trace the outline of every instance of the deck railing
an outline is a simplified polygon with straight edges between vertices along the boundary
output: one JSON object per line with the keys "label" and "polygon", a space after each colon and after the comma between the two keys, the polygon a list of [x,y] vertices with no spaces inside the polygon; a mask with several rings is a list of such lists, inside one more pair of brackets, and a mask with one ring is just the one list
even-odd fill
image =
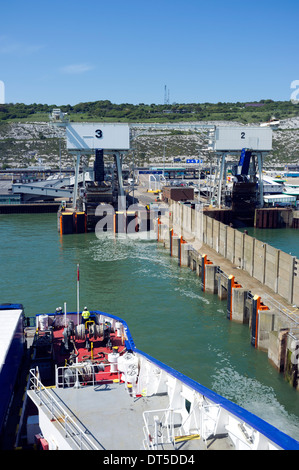
{"label": "deck railing", "polygon": [[51,421],[56,423],[63,433],[65,438],[69,438],[78,450],[99,450],[99,448],[86,434],[87,430],[76,423],[72,417],[68,415],[67,409],[63,407],[62,403],[56,395],[54,395],[52,391],[44,386],[40,380],[39,377],[38,369],[32,369],[30,372],[30,390],[34,391],[38,400],[40,406],[42,406],[46,408],[50,414]]}
{"label": "deck railing", "polygon": [[165,409],[145,411],[143,414],[143,417],[145,425],[143,429],[145,438],[143,442],[145,449],[149,450],[153,450],[164,449],[165,445],[169,445],[174,449],[174,415],[173,417],[174,410],[169,408]]}
{"label": "deck railing", "polygon": [[[64,388],[73,387],[77,388],[82,385],[87,386],[94,386],[101,383],[110,382],[116,382],[120,383],[121,372],[117,371],[113,372],[105,370],[99,370],[99,365],[91,363],[75,363],[75,364],[63,367],[56,367],[56,377],[55,382],[57,388]],[[105,369],[106,369],[112,366],[108,363],[104,365]]]}

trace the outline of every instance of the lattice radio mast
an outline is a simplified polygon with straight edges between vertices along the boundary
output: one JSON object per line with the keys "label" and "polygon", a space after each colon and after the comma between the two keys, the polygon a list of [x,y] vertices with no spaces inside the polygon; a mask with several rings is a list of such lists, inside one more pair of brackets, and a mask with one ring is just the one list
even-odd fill
{"label": "lattice radio mast", "polygon": [[164,104],[167,105],[169,104],[169,88],[168,90],[166,84],[164,87]]}

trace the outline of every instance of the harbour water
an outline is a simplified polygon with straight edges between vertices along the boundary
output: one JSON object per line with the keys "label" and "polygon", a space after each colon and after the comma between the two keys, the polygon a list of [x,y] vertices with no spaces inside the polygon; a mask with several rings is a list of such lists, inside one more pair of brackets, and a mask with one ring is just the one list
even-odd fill
{"label": "harbour water", "polygon": [[[143,241],[130,238],[113,239],[103,235],[98,239],[94,233],[60,236],[57,231],[56,214],[0,215],[0,254],[1,264],[0,289],[0,302],[23,303],[27,316],[51,312],[66,302],[68,311],[77,311],[76,297],[77,263],[80,263],[80,308],[87,306],[90,310],[95,309],[121,316],[127,321],[137,347],[261,417],[299,441],[299,394],[285,382],[283,378],[269,363],[266,354],[253,348],[250,344],[249,327],[231,322],[226,318],[226,302],[218,300],[218,296],[202,292],[200,280],[190,269],[178,267],[177,261],[170,258],[168,252],[154,241]],[[294,231],[294,247],[298,232]]]}

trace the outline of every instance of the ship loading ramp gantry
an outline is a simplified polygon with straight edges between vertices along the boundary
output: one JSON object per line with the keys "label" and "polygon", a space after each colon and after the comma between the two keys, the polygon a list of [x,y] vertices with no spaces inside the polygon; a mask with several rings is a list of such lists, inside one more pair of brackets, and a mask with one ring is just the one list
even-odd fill
{"label": "ship loading ramp gantry", "polygon": [[[61,126],[66,129],[66,144],[68,152],[74,156],[75,172],[74,185],[72,199],[72,208],[68,210],[67,216],[85,213],[85,230],[84,224],[80,224],[80,231],[93,231],[98,219],[95,214],[97,206],[102,203],[111,205],[114,209],[122,211],[126,210],[126,198],[123,184],[122,169],[123,155],[130,150],[130,130],[128,124],[118,123],[70,123],[66,115],[56,108],[50,117],[52,125]],[[113,162],[110,169],[111,175],[106,179],[104,164],[104,153]],[[64,233],[73,233],[73,221],[70,216],[64,219],[70,220],[65,231],[60,222],[60,230]],[[93,170],[90,171],[89,162],[93,160]],[[63,213],[60,209],[59,219]],[[87,180],[86,175],[92,175]]]}
{"label": "ship loading ramp gantry", "polygon": [[[231,209],[235,218],[241,220],[247,221],[253,219],[256,207],[262,208],[264,204],[263,180],[262,176],[264,159],[267,154],[272,151],[272,129],[268,127],[251,127],[247,126],[233,127],[228,126],[226,127],[216,127],[214,140],[212,146],[213,153],[217,160],[216,171],[210,196],[210,201],[215,207],[220,208],[231,205]],[[229,166],[231,172],[232,188],[231,192],[227,191],[227,180]]]}

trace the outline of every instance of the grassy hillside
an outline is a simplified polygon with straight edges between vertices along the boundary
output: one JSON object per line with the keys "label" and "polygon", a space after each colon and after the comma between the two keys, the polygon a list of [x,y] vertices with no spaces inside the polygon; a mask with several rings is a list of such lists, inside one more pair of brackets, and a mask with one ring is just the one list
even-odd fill
{"label": "grassy hillside", "polygon": [[[193,121],[212,122],[216,125],[236,125],[249,124],[258,125],[274,116],[282,121],[280,128],[273,133],[273,150],[267,157],[265,163],[271,166],[299,161],[299,129],[298,106],[288,102],[275,102],[271,100],[263,100],[258,103],[218,103],[157,105],[153,104],[149,105],[141,104],[137,105],[125,104],[116,105],[108,101],[100,101],[88,103],[80,103],[74,106],[66,105],[60,106],[62,111],[67,112],[71,122],[103,121],[108,122],[165,122],[169,123]],[[67,151],[65,143],[65,133],[64,129],[49,126],[49,115],[56,105],[42,105],[6,104],[0,106],[0,168],[37,165],[41,158],[44,163],[54,168],[59,168],[59,147],[61,151],[63,166],[73,165],[73,158]],[[133,140],[135,164],[140,164],[153,162],[172,161],[174,157],[197,157],[202,149],[206,149],[206,138],[205,131],[197,132],[162,130],[158,131],[148,130]],[[125,157],[127,163],[131,164],[132,154]]]}
{"label": "grassy hillside", "polygon": [[284,119],[298,116],[298,106],[290,101],[281,101],[263,100],[252,103],[185,103],[181,104],[175,103],[168,105],[146,104],[142,103],[135,105],[126,103],[120,104],[114,104],[107,100],[93,102],[79,103],[73,106],[69,105],[54,105],[38,104],[26,105],[21,103],[0,105],[0,122],[23,122],[39,122],[47,121],[50,113],[54,107],[60,107],[63,112],[67,112],[71,121],[76,121],[135,122],[157,122],[196,121],[238,121],[245,124],[267,121],[274,115],[277,119]]}

